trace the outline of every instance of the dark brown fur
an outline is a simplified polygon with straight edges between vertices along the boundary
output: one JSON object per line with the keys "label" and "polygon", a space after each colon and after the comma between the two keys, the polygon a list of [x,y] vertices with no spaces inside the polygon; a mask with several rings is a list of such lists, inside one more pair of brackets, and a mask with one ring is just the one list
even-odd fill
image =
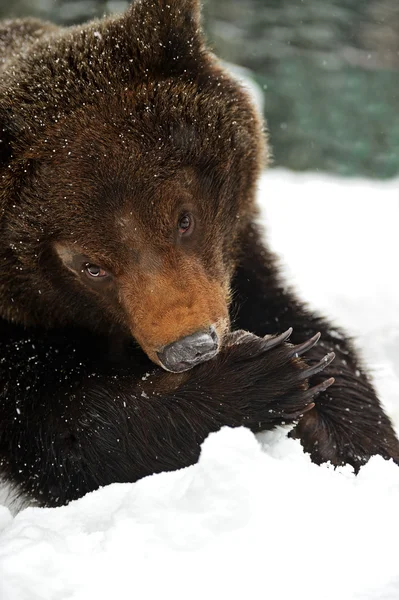
{"label": "dark brown fur", "polygon": [[[360,369],[354,352],[344,335],[337,345],[337,330],[307,309],[280,285],[275,262],[254,225],[256,184],[266,156],[261,123],[245,91],[220,67],[203,43],[196,0],[136,2],[126,14],[66,30],[36,21],[6,22],[0,30],[3,62],[0,90],[0,120],[2,124],[0,210],[0,457],[3,476],[41,504],[58,505],[112,481],[133,481],[150,473],[181,467],[196,460],[203,437],[224,425],[246,425],[256,431],[294,420],[304,414],[294,432],[316,462],[351,463],[357,468],[376,452],[399,461],[399,443],[366,375]],[[220,342],[218,357],[183,374],[167,373],[155,365],[159,348],[215,323]],[[338,355],[334,363],[308,381],[305,361],[295,356],[290,344],[281,342],[272,348],[256,336],[279,333],[293,325],[292,342],[299,343],[321,330],[323,340],[306,354],[311,366],[332,350]],[[180,213],[188,209],[196,219],[192,236],[180,239],[175,230]],[[89,280],[79,266],[87,261],[101,266],[113,276],[100,282]],[[228,328],[253,332],[238,341]],[[326,391],[322,382],[332,375],[337,383]],[[313,397],[321,391],[314,409]]]}

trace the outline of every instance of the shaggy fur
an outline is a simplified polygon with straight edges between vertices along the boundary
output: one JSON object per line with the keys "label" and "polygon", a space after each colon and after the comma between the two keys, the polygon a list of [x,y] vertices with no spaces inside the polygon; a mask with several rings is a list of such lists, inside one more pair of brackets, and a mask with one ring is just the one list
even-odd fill
{"label": "shaggy fur", "polygon": [[[5,22],[0,29],[2,76],[0,85],[1,161],[0,215],[0,474],[40,505],[58,506],[110,482],[134,481],[151,473],[187,466],[197,460],[201,443],[208,433],[226,425],[245,425],[256,431],[300,420],[293,431],[315,462],[331,461],[335,465],[350,462],[356,469],[375,453],[399,461],[399,442],[347,338],[320,317],[310,312],[279,282],[277,265],[256,227],[255,188],[266,154],[261,123],[245,91],[224,71],[204,45],[196,0],[139,0],[123,15],[64,30],[35,20]],[[158,366],[158,349],[213,324],[219,340],[217,357],[183,373],[169,373]],[[196,227],[189,236],[179,235],[177,224],[182,213],[192,215]],[[109,276],[89,279],[85,263],[99,265]],[[289,344],[287,335],[273,336],[293,326]],[[297,347],[320,331],[323,337]]]}

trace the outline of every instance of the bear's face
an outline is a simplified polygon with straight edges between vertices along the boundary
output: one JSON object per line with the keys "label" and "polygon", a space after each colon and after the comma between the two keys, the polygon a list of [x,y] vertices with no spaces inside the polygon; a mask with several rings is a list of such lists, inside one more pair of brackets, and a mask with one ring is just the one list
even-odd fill
{"label": "bear's face", "polygon": [[30,291],[13,309],[13,320],[53,325],[77,324],[104,332],[119,332],[134,338],[153,361],[172,371],[182,371],[215,355],[229,326],[230,281],[234,270],[240,233],[253,215],[254,187],[260,166],[259,122],[245,93],[210,59],[195,76],[188,79],[173,77],[134,82],[113,94],[101,94],[94,102],[82,104],[44,127],[20,156],[24,174],[18,182],[18,211],[9,203],[4,233],[8,244],[8,259],[18,264],[20,284]]}

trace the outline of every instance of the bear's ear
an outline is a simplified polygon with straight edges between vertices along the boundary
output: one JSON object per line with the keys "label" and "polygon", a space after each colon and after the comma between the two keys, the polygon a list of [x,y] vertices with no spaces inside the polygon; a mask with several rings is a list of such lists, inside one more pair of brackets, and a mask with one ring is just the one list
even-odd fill
{"label": "bear's ear", "polygon": [[125,17],[128,19],[132,17],[136,23],[140,22],[150,25],[157,25],[162,28],[165,25],[170,28],[184,30],[188,32],[194,28],[195,32],[200,26],[200,4],[198,0],[136,0],[127,12]]}
{"label": "bear's ear", "polygon": [[124,15],[117,25],[122,26],[135,48],[135,53],[141,64],[154,72],[154,68],[165,74],[186,72],[194,67],[194,63],[198,62],[203,53],[204,42],[200,22],[200,5],[198,0],[136,0]]}

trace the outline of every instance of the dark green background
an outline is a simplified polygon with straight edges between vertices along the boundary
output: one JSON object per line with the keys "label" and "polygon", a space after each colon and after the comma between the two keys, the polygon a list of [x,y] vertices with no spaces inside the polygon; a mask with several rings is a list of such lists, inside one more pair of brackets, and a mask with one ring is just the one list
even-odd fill
{"label": "dark green background", "polygon": [[[264,91],[265,108],[274,154],[274,164],[286,166],[296,170],[315,169],[344,174],[386,178],[399,174],[399,0],[206,0],[204,7],[205,28],[213,48],[223,58],[251,69],[254,77]],[[124,10],[129,2],[107,2],[100,0],[0,0],[0,13],[2,17],[33,15],[63,23],[75,23],[101,14]]]}

